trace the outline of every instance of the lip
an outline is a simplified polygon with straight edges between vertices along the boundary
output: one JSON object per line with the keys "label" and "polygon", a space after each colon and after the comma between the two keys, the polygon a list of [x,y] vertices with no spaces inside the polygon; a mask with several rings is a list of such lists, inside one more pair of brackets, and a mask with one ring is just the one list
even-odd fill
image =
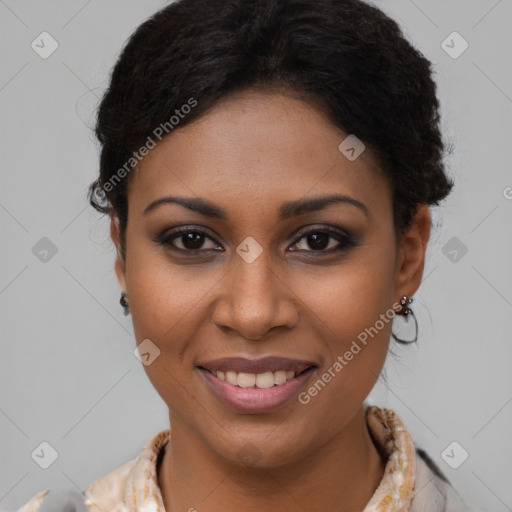
{"label": "lip", "polygon": [[298,359],[293,359],[276,356],[268,356],[261,358],[253,359],[242,357],[228,357],[202,362],[196,366],[203,368],[212,372],[217,371],[234,371],[238,373],[252,373],[256,374],[271,371],[273,372],[281,370],[301,372],[311,366],[316,366],[315,362]]}
{"label": "lip", "polygon": [[280,407],[284,405],[294,398],[316,370],[317,366],[311,366],[302,373],[280,385],[276,385],[270,388],[261,389],[259,388],[244,388],[233,385],[217,377],[207,369],[198,367],[198,369],[205,380],[208,386],[220,400],[224,404],[233,409],[239,412],[254,414],[268,412]]}

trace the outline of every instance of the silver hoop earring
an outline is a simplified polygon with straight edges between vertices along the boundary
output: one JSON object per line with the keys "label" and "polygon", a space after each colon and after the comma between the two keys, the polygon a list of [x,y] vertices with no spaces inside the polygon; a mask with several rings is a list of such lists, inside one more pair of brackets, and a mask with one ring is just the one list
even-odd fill
{"label": "silver hoop earring", "polygon": [[402,307],[401,311],[396,314],[404,317],[407,323],[410,317],[412,317],[414,324],[414,338],[409,340],[405,340],[400,338],[393,333],[393,329],[391,332],[392,337],[398,342],[404,344],[412,343],[417,341],[418,331],[418,323],[413,311],[408,305],[412,303],[413,299],[406,296],[404,296],[400,299],[400,303]]}
{"label": "silver hoop earring", "polygon": [[122,292],[121,297],[119,302],[123,308],[123,312],[124,316],[127,316],[129,313],[129,306],[126,292]]}

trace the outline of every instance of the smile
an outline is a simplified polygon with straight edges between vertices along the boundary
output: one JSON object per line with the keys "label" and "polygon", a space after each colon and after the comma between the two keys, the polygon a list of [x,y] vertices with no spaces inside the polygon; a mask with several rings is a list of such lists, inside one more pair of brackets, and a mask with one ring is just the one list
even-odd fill
{"label": "smile", "polygon": [[287,404],[299,393],[316,369],[316,366],[310,366],[301,371],[280,370],[257,373],[250,373],[218,370],[212,371],[201,367],[197,368],[201,374],[208,388],[221,403],[238,412],[253,414],[269,412]]}

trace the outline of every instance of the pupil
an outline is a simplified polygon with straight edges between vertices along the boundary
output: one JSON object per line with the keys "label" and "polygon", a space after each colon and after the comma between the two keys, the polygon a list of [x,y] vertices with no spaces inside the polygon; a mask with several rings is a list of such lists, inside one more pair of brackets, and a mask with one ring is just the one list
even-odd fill
{"label": "pupil", "polygon": [[182,242],[185,248],[192,250],[199,249],[203,245],[204,239],[204,235],[197,233],[188,233],[182,236]]}
{"label": "pupil", "polygon": [[329,235],[321,233],[318,233],[314,234],[308,235],[307,239],[309,246],[313,249],[325,249],[328,245],[328,243]]}

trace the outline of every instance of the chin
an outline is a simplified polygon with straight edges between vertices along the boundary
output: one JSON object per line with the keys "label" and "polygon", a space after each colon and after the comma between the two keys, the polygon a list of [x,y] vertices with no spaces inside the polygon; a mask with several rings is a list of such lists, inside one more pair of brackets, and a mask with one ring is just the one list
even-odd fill
{"label": "chin", "polygon": [[306,428],[303,433],[298,431],[291,433],[288,428],[280,430],[280,425],[284,427],[282,422],[260,429],[254,426],[249,426],[232,431],[222,431],[222,439],[216,438],[208,442],[207,437],[205,440],[215,452],[229,463],[243,468],[262,469],[276,468],[291,464],[307,454],[305,448],[309,440]]}

